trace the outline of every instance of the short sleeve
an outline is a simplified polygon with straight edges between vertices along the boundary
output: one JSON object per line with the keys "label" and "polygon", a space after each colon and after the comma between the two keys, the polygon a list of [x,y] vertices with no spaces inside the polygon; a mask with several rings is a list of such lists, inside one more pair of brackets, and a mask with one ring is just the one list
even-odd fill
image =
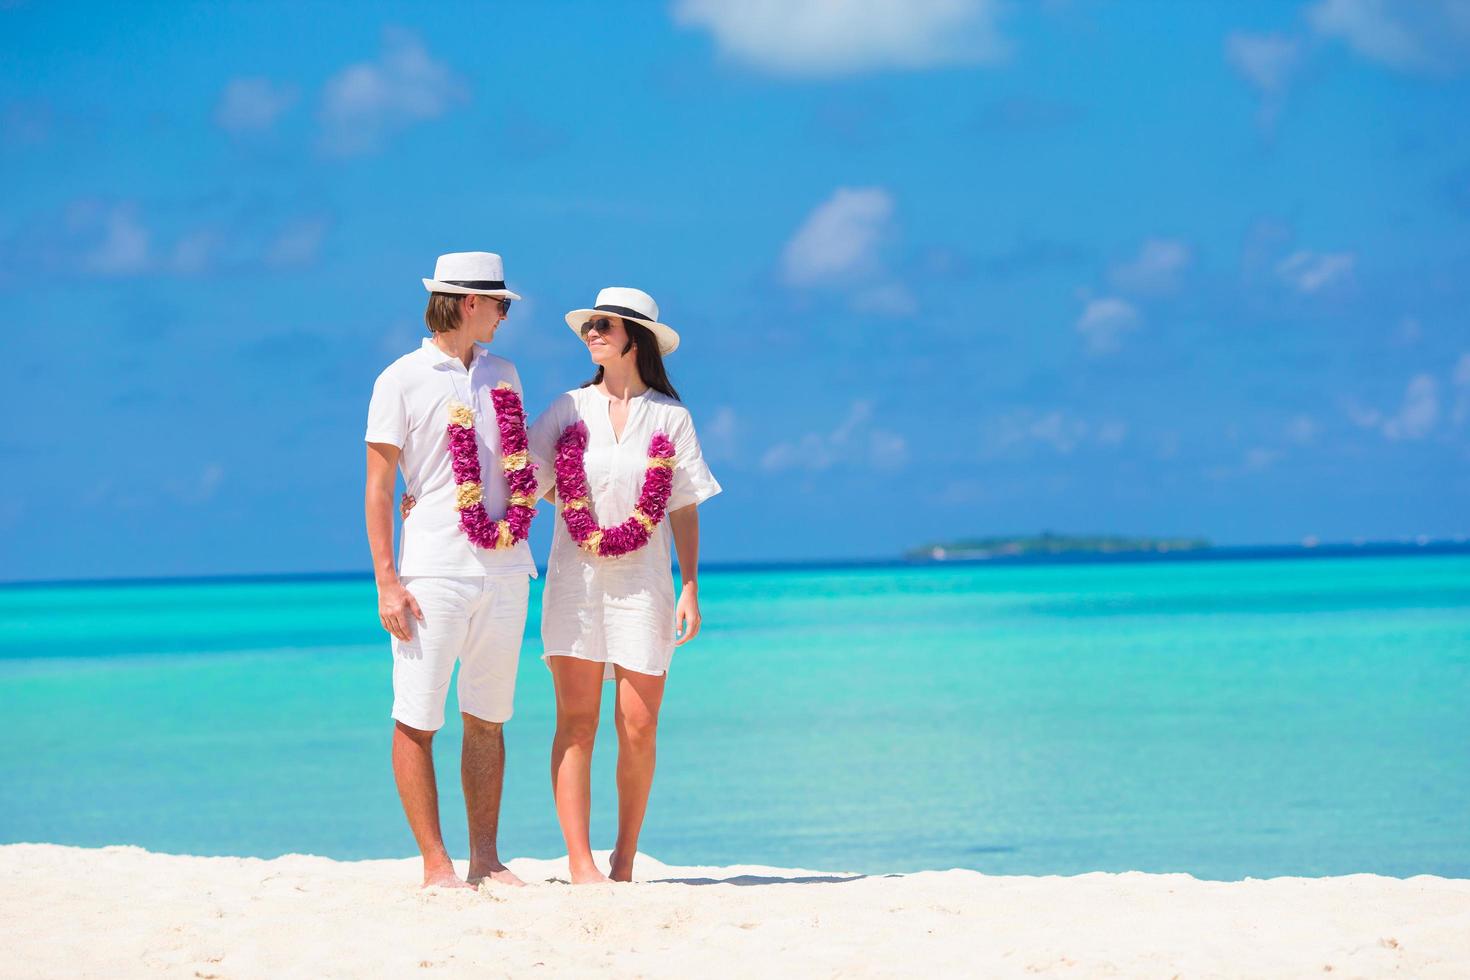
{"label": "short sleeve", "polygon": [[402,449],[405,443],[408,426],[406,403],[400,384],[386,371],[375,382],[369,406],[365,442],[390,444]]}
{"label": "short sleeve", "polygon": [[674,440],[676,456],[674,471],[673,486],[667,509],[672,512],[693,504],[699,504],[721,492],[721,488],[704,460],[691,417],[687,411],[680,411],[671,426],[670,436]]}
{"label": "short sleeve", "polygon": [[576,415],[575,403],[571,394],[563,393],[530,425],[528,439],[533,462],[536,468],[538,500],[548,492],[555,483],[554,465],[556,453],[556,444],[563,429]]}

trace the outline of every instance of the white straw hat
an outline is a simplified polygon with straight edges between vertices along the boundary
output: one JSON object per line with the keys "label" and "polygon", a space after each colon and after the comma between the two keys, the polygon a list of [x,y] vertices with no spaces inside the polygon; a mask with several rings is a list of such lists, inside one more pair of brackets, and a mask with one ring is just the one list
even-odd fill
{"label": "white straw hat", "polygon": [[465,294],[485,295],[520,301],[519,295],[505,288],[502,259],[499,254],[487,252],[458,252],[441,255],[437,259],[433,279],[422,279],[426,290],[432,293]]}
{"label": "white straw hat", "polygon": [[636,322],[648,328],[658,340],[661,354],[666,355],[676,350],[680,341],[678,333],[672,328],[658,321],[659,313],[657,304],[649,294],[637,289],[622,287],[607,287],[598,292],[594,308],[574,310],[565,315],[566,323],[578,337],[582,337],[582,326],[600,313],[613,315]]}

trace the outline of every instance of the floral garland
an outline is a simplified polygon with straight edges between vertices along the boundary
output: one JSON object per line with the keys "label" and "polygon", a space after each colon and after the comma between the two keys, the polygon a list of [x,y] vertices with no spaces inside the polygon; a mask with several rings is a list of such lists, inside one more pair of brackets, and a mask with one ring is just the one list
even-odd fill
{"label": "floral garland", "polygon": [[501,440],[502,464],[511,493],[503,520],[492,520],[484,507],[474,411],[461,402],[451,402],[449,408],[448,444],[456,488],[455,508],[459,511],[461,528],[472,543],[485,549],[505,549],[525,540],[535,513],[536,469],[530,458],[523,406],[509,382],[501,382],[490,392]]}
{"label": "floral garland", "polygon": [[619,525],[606,528],[599,526],[590,511],[590,492],[583,462],[589,434],[584,422],[579,421],[567,426],[558,441],[555,465],[555,484],[563,519],[573,541],[590,554],[605,557],[619,557],[639,550],[649,542],[654,529],[663,518],[672,488],[675,447],[669,436],[662,432],[656,432],[649,443],[647,468],[639,498],[632,516]]}

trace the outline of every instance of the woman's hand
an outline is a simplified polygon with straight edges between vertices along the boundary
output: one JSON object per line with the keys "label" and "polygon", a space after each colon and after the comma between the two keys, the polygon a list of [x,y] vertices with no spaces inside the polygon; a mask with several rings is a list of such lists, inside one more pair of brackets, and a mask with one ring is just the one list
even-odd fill
{"label": "woman's hand", "polygon": [[402,520],[406,520],[416,503],[416,498],[406,492],[402,497],[400,503],[400,511]]}
{"label": "woman's hand", "polygon": [[687,585],[682,589],[676,608],[676,633],[675,646],[681,645],[692,639],[699,633],[702,621],[698,603],[697,587]]}

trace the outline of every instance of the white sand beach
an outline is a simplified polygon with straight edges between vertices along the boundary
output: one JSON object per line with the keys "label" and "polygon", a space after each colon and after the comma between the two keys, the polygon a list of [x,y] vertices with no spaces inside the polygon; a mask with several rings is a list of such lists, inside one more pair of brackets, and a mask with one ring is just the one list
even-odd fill
{"label": "white sand beach", "polygon": [[1371,875],[1211,882],[1182,874],[1094,873],[1071,877],[990,876],[965,870],[867,877],[764,867],[673,867],[641,856],[638,883],[574,888],[561,883],[564,861],[520,859],[510,865],[530,887],[483,886],[477,891],[420,891],[417,860],[342,862],[297,854],[272,860],[162,855],[131,847],[90,849],[34,844],[0,846],[0,904],[6,977],[465,977],[585,974],[644,977],[982,975],[1272,976],[1470,977],[1470,880],[1422,876],[1404,880]]}

